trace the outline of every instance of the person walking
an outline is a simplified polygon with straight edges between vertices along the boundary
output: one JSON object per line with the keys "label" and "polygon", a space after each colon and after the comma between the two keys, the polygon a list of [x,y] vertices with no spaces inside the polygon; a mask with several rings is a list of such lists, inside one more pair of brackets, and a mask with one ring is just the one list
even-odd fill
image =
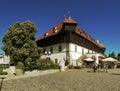
{"label": "person walking", "polygon": [[99,63],[97,67],[97,68],[100,73],[101,69],[101,64]]}
{"label": "person walking", "polygon": [[109,66],[107,62],[104,66],[105,72],[108,72],[108,66]]}
{"label": "person walking", "polygon": [[96,62],[93,66],[93,71],[96,72],[97,70],[97,66]]}

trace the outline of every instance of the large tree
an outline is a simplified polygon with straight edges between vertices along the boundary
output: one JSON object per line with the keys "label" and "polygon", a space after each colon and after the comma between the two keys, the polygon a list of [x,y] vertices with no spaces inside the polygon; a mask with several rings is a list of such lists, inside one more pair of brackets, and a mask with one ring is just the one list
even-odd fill
{"label": "large tree", "polygon": [[116,58],[116,56],[114,52],[113,52],[109,54],[108,57]]}
{"label": "large tree", "polygon": [[6,55],[10,56],[10,61],[16,64],[19,60],[20,61],[24,63],[25,63],[25,61],[29,59],[31,61],[36,61],[37,58],[39,58],[38,48],[35,40],[35,34],[37,31],[37,29],[35,25],[30,21],[25,21],[27,22],[20,23],[18,22],[11,26],[9,28],[7,32],[4,36],[2,40],[3,44],[2,48],[5,52]]}
{"label": "large tree", "polygon": [[117,58],[119,62],[120,60],[120,53],[118,53]]}

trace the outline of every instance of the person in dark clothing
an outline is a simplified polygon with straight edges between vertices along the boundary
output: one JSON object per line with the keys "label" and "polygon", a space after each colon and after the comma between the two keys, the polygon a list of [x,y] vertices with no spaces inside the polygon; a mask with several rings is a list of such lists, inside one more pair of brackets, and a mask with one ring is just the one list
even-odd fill
{"label": "person in dark clothing", "polygon": [[94,64],[93,67],[93,71],[96,72],[97,70],[97,64]]}
{"label": "person in dark clothing", "polygon": [[104,66],[105,72],[108,72],[108,67],[110,66],[106,63]]}
{"label": "person in dark clothing", "polygon": [[101,71],[101,67],[102,69],[100,62],[97,67],[98,71]]}

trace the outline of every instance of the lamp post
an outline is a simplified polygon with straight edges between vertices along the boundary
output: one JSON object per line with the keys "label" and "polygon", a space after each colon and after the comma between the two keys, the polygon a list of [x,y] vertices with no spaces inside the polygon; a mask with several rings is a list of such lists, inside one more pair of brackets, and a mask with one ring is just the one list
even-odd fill
{"label": "lamp post", "polygon": [[51,53],[50,51],[45,51],[46,59],[49,59],[50,61],[50,57],[48,57],[52,54]]}

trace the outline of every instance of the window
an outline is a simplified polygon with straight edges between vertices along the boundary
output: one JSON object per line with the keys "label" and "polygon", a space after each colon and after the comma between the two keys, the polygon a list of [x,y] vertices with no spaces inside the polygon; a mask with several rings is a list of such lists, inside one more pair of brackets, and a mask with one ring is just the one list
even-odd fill
{"label": "window", "polygon": [[45,47],[43,50],[44,54],[46,51]]}
{"label": "window", "polygon": [[75,52],[77,52],[77,46],[75,46]]}
{"label": "window", "polygon": [[70,24],[66,23],[65,25],[64,23],[64,30],[67,31],[74,31],[76,27],[76,24]]}
{"label": "window", "polygon": [[49,35],[47,34],[49,33],[45,33],[45,36]]}
{"label": "window", "polygon": [[60,44],[59,46],[59,52],[63,51],[62,50],[62,46]]}
{"label": "window", "polygon": [[50,47],[50,52],[53,53],[53,47]]}
{"label": "window", "polygon": [[82,48],[82,53],[84,56],[84,48]]}
{"label": "window", "polygon": [[88,48],[88,53],[90,53],[90,50]]}
{"label": "window", "polygon": [[58,64],[58,59],[55,59],[55,64]]}

